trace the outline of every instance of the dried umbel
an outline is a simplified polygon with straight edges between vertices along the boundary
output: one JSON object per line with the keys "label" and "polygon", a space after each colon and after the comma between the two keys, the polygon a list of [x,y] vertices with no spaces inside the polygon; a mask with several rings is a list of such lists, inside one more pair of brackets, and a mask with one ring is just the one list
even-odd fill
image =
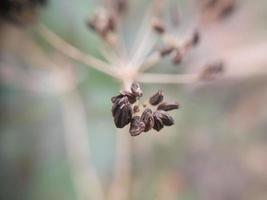
{"label": "dried umbel", "polygon": [[221,61],[217,61],[213,63],[211,63],[206,65],[203,70],[200,74],[200,79],[203,80],[213,80],[217,78],[219,76],[224,72],[224,63]]}
{"label": "dried umbel", "polygon": [[26,25],[36,21],[37,13],[38,8],[45,5],[46,4],[48,0],[1,0],[0,7],[0,20],[1,18],[9,22],[16,23],[14,24],[21,25]]}
{"label": "dried umbel", "polygon": [[[114,120],[114,122],[117,128],[122,128],[130,123],[130,127],[129,131],[131,136],[135,136],[139,135],[144,132],[147,132],[153,129],[159,131],[165,126],[170,126],[174,124],[174,120],[167,111],[178,109],[179,107],[178,103],[171,103],[163,102],[164,98],[164,94],[163,94],[162,90],[158,90],[155,94],[150,97],[148,101],[149,105],[143,104],[138,105],[139,98],[142,97],[142,91],[138,83],[133,83],[131,87],[131,91],[121,91],[119,95],[112,97],[111,100],[113,104],[112,109],[112,113]],[[157,106],[157,108],[154,107]]]}

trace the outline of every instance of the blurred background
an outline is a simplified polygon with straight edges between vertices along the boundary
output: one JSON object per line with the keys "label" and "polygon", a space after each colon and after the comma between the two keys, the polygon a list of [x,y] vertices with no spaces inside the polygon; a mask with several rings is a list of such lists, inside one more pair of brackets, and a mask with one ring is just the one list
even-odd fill
{"label": "blurred background", "polygon": [[[223,59],[226,64],[226,73],[216,80],[202,83],[182,84],[140,84],[147,98],[159,88],[163,89],[168,100],[178,100],[181,106],[180,110],[172,112],[176,125],[163,129],[160,133],[150,132],[134,137],[115,128],[111,114],[111,97],[117,94],[121,87],[118,81],[79,62],[72,60],[51,46],[41,35],[39,25],[43,24],[63,39],[83,52],[102,58],[99,52],[99,47],[103,47],[101,41],[86,25],[86,21],[103,2],[90,0],[67,0],[27,1],[28,7],[18,7],[12,10],[8,5],[9,0],[5,0],[1,3],[0,18],[0,178],[0,200],[73,200],[92,199],[173,200],[267,200],[267,106],[267,73],[267,36],[267,2],[263,0],[252,1],[246,0],[237,0],[234,12],[225,19],[217,21],[211,18],[201,23],[201,44],[189,54],[181,66],[173,66],[166,58],[150,71],[157,73],[189,73],[197,71],[200,66],[208,60]],[[181,25],[177,29],[177,37],[189,31],[195,26],[199,0],[178,0],[173,2],[178,5],[181,16]],[[149,2],[145,0],[133,0],[130,15],[125,18],[125,41],[134,41],[135,31],[147,11]]]}

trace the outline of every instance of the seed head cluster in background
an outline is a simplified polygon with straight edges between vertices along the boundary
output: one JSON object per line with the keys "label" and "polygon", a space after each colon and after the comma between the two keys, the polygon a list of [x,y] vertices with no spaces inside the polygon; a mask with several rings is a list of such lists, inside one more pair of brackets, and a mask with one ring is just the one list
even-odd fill
{"label": "seed head cluster in background", "polygon": [[175,102],[173,103],[164,102],[164,95],[161,89],[149,98],[148,104],[140,104],[139,100],[143,95],[142,91],[138,83],[133,83],[131,87],[131,91],[121,91],[119,95],[112,97],[111,100],[113,104],[112,109],[112,113],[115,124],[117,128],[122,128],[129,124],[131,125],[129,131],[132,136],[136,136],[141,134],[141,133],[150,131],[152,129],[158,131],[162,130],[166,126],[170,126],[174,124],[174,120],[168,111],[174,110],[179,108],[179,104]]}

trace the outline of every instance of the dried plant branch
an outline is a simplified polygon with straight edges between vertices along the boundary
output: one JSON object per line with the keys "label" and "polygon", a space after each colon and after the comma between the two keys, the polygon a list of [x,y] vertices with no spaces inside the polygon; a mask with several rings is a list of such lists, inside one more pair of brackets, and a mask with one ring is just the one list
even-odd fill
{"label": "dried plant branch", "polygon": [[112,68],[106,63],[90,55],[84,53],[62,39],[57,35],[46,27],[46,26],[41,24],[39,27],[39,32],[42,37],[45,38],[48,43],[60,52],[73,59],[84,64],[104,73],[109,75],[112,77],[117,78],[116,74]]}
{"label": "dried plant branch", "polygon": [[62,95],[62,112],[63,120],[65,131],[65,140],[67,155],[73,176],[74,180],[74,184],[76,191],[79,200],[86,200],[91,199],[104,200],[104,193],[99,179],[96,170],[91,161],[89,141],[88,135],[88,131],[84,107],[79,95],[74,91],[70,92]]}
{"label": "dried plant branch", "polygon": [[128,195],[129,195],[130,184],[131,178],[131,156],[132,152],[131,141],[131,137],[128,133],[128,130],[124,128],[125,129],[118,130],[118,132],[116,135],[116,155],[113,176],[114,174],[113,180],[110,186],[108,200],[125,200],[129,199]]}
{"label": "dried plant branch", "polygon": [[148,73],[142,73],[144,74],[140,74],[137,78],[137,81],[144,83],[149,83],[166,84],[185,84],[197,82],[199,79],[199,74],[166,74]]}

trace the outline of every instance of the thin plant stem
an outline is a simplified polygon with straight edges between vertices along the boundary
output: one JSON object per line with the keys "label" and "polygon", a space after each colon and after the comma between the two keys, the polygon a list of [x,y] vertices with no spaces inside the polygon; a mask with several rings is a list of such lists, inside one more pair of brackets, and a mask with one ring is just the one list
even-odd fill
{"label": "thin plant stem", "polygon": [[[109,200],[125,200],[129,199],[130,188],[131,176],[131,164],[132,146],[132,142],[131,137],[128,133],[128,128],[124,128],[117,131],[119,132],[116,135],[116,154],[114,167],[113,180],[110,187],[109,194]],[[123,83],[123,88],[128,91],[133,81],[132,80],[128,80]]]}
{"label": "thin plant stem", "polygon": [[159,84],[187,84],[197,82],[199,79],[199,75],[197,74],[166,74],[148,73],[142,73],[144,74],[140,74],[137,78],[137,81],[144,83]]}
{"label": "thin plant stem", "polygon": [[104,200],[104,193],[99,179],[96,170],[91,161],[90,149],[87,124],[85,110],[81,99],[78,93],[73,90],[65,93],[61,96],[63,124],[64,124],[65,142],[66,151],[74,183],[74,186],[78,200],[86,200],[91,199]]}
{"label": "thin plant stem", "polygon": [[40,24],[39,28],[39,32],[42,37],[45,38],[48,43],[60,52],[69,57],[75,60],[93,68],[106,74],[111,76],[112,77],[117,78],[116,74],[112,68],[106,63],[88,54],[86,54],[82,52],[78,49],[65,41],[53,32],[46,27],[45,25],[41,24]]}

